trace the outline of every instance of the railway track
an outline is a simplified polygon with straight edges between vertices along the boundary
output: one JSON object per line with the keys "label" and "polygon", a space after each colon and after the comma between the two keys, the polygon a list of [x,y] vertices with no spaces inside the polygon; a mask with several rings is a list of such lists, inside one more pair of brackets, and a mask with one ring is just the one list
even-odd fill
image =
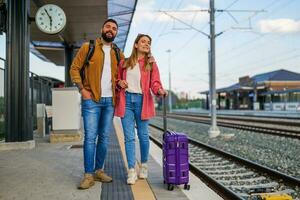
{"label": "railway track", "polygon": [[[286,193],[291,195],[295,198],[300,198],[300,179],[287,175],[269,168],[245,159],[223,151],[208,145],[192,139],[189,139],[190,168],[192,172],[206,183],[224,198],[233,200],[236,199],[249,199],[249,193],[257,191],[264,189],[268,191],[274,191],[278,193]],[[158,132],[155,137],[152,134],[151,140],[161,147],[163,128],[151,124],[150,126],[154,128]]]}
{"label": "railway track", "polygon": [[[283,120],[277,119],[268,119],[262,118],[262,119],[250,117],[226,117],[218,117],[217,122],[219,126],[230,128],[245,130],[258,132],[268,134],[281,136],[300,139],[300,120],[295,121],[291,121],[282,119]],[[211,124],[209,116],[198,115],[192,114],[187,114],[179,113],[181,114],[173,113],[168,113],[167,116],[169,118],[181,120],[190,121],[198,123]]]}

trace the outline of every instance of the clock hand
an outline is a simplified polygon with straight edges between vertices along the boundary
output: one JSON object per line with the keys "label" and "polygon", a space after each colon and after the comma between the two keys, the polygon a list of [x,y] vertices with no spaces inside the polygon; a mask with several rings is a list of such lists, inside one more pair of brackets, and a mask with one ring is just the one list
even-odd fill
{"label": "clock hand", "polygon": [[52,17],[51,17],[46,9],[44,9],[50,20],[50,27],[52,27]]}
{"label": "clock hand", "polygon": [[49,18],[51,19],[51,17],[46,9],[44,9]]}

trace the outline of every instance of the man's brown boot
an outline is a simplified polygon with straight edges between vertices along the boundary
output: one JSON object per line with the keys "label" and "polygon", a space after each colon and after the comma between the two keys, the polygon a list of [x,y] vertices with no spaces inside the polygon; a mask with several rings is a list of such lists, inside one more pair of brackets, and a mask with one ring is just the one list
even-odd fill
{"label": "man's brown boot", "polygon": [[83,179],[80,183],[80,186],[79,184],[78,189],[87,189],[94,185],[95,184],[93,175],[91,174],[86,174],[88,173],[84,174],[84,178]]}
{"label": "man's brown boot", "polygon": [[112,178],[106,174],[103,170],[96,170],[94,178],[95,181],[99,181],[105,183],[112,182]]}

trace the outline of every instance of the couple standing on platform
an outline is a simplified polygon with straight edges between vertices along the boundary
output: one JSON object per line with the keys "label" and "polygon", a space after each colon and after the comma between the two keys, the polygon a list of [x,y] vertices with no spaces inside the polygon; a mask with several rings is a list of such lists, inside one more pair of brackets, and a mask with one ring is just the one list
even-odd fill
{"label": "couple standing on platform", "polygon": [[[113,115],[121,117],[124,134],[126,155],[128,164],[128,171],[127,184],[135,184],[136,178],[147,178],[148,174],[147,164],[149,152],[149,138],[148,127],[149,119],[155,115],[154,103],[151,92],[157,96],[167,96],[167,91],[163,89],[161,82],[158,68],[154,59],[151,55],[151,37],[145,34],[139,34],[134,42],[132,52],[129,58],[125,59],[123,53],[119,51],[113,43],[118,31],[118,25],[116,21],[112,19],[108,19],[104,23],[101,29],[101,38],[96,39],[93,54],[89,61],[88,66],[84,68],[84,78],[81,77],[80,72],[85,63],[88,52],[90,47],[89,43],[84,43],[79,50],[73,61],[70,71],[72,82],[76,84],[82,96],[82,101],[81,106],[84,125],[84,145],[83,149],[84,159],[84,177],[78,188],[81,189],[87,189],[94,185],[94,181],[111,182],[113,179],[104,172],[104,163],[106,155],[109,137],[111,130]],[[135,123],[137,126],[137,132],[140,144],[141,158],[141,164],[138,176],[135,167]]]}

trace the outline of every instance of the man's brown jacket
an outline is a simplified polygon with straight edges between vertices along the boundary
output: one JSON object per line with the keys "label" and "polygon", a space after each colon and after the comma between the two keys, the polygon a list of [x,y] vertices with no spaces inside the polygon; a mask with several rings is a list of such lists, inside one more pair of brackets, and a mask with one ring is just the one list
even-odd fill
{"label": "man's brown jacket", "polygon": [[[90,91],[92,95],[92,99],[97,102],[99,102],[101,97],[101,81],[103,69],[104,61],[104,53],[102,49],[103,44],[102,40],[98,38],[95,43],[95,49],[92,57],[89,62],[89,66],[85,66],[85,76],[83,84],[80,75],[80,71],[85,61],[89,48],[89,43],[84,43],[79,50],[71,65],[70,74],[72,82],[84,87],[84,89]],[[116,83],[118,76],[117,64],[117,60],[114,49],[112,47],[110,52],[111,62],[111,79],[112,83],[113,103],[115,106],[115,89]],[[120,59],[124,59],[124,56],[122,52],[120,52]]]}

